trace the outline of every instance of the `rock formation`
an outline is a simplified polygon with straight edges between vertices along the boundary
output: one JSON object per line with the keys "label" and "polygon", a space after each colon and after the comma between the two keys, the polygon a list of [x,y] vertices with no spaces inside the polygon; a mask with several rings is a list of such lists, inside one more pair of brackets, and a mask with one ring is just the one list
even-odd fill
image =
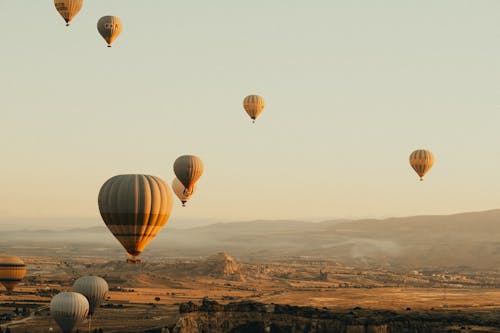
{"label": "rock formation", "polygon": [[478,329],[490,327],[500,327],[500,318],[496,316],[482,316],[478,314],[468,314],[461,312],[436,311],[432,312],[401,312],[385,310],[356,310],[337,312],[309,307],[305,307],[249,302],[230,303],[225,305],[204,298],[201,305],[197,305],[191,302],[180,304],[181,317],[173,330],[173,333],[323,333],[331,332],[350,333],[437,333],[463,332],[462,328],[470,332],[484,332],[480,330],[475,330],[472,326]]}
{"label": "rock formation", "polygon": [[216,278],[228,279],[233,280],[242,280],[242,276],[238,266],[234,259],[229,255],[223,252],[220,252],[207,258],[205,265],[206,265],[206,273],[210,276]]}

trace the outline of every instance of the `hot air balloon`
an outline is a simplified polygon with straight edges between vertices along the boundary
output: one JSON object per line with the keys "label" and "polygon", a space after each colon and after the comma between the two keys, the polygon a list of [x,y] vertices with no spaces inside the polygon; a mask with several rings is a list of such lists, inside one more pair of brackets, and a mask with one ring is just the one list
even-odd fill
{"label": "hot air balloon", "polygon": [[0,258],[0,281],[7,291],[11,292],[21,281],[24,277],[26,272],[26,266],[23,261],[19,258],[15,256],[1,255]]}
{"label": "hot air balloon", "polygon": [[410,154],[409,160],[410,164],[415,171],[419,175],[421,182],[425,174],[430,170],[434,163],[434,155],[430,151],[426,150],[416,150]]}
{"label": "hot air balloon", "polygon": [[179,199],[181,202],[184,208],[186,203],[196,190],[196,185],[194,185],[192,191],[186,191],[186,189],[184,185],[176,178],[172,181],[172,187],[173,191]]}
{"label": "hot air balloon", "polygon": [[203,164],[200,158],[192,155],[183,155],[176,159],[173,166],[174,172],[179,180],[185,187],[184,194],[186,195],[193,192],[193,189],[195,184],[201,176],[203,172]]}
{"label": "hot air balloon", "polygon": [[97,24],[97,28],[102,37],[104,38],[108,45],[109,48],[111,45],[121,32],[122,28],[122,22],[118,17],[114,16],[104,16],[99,19]]}
{"label": "hot air balloon", "polygon": [[55,7],[66,23],[66,26],[69,26],[69,24],[72,20],[75,17],[82,7],[83,3],[83,0],[54,0]]}
{"label": "hot air balloon", "polygon": [[102,278],[97,276],[84,276],[77,279],[73,285],[73,291],[74,291],[83,295],[86,297],[89,303],[89,315],[93,315],[95,310],[105,299],[109,291],[108,283]]}
{"label": "hot air balloon", "polygon": [[98,202],[100,213],[104,222],[132,258],[126,261],[130,263],[139,263],[140,261],[135,259],[144,249],[147,245],[160,231],[167,221],[171,212],[173,200],[170,188],[163,180],[155,176],[134,174],[115,176],[106,181],[99,191]]}
{"label": "hot air balloon", "polygon": [[62,292],[53,297],[50,303],[50,313],[63,332],[64,333],[71,333],[74,328],[87,317],[89,309],[89,304],[86,298],[82,294],[74,292]]}
{"label": "hot air balloon", "polygon": [[245,110],[250,117],[253,120],[254,124],[257,117],[258,117],[263,110],[265,106],[265,104],[264,100],[261,96],[257,95],[250,95],[244,98],[243,105]]}

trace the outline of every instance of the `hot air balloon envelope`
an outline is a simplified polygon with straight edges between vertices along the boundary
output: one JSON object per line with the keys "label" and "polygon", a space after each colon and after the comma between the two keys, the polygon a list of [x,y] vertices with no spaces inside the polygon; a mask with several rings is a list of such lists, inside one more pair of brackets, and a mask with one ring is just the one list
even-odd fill
{"label": "hot air balloon envelope", "polygon": [[62,17],[65,21],[67,26],[69,26],[69,24],[72,20],[78,13],[81,9],[83,4],[83,0],[54,0],[54,4],[57,10]]}
{"label": "hot air balloon envelope", "polygon": [[97,24],[98,31],[107,43],[110,48],[114,40],[118,37],[122,30],[122,22],[118,17],[114,16],[105,16],[100,18]]}
{"label": "hot air balloon envelope", "polygon": [[410,164],[415,171],[419,176],[421,181],[423,178],[432,167],[434,163],[434,156],[431,151],[425,150],[416,150],[410,154],[409,160]]}
{"label": "hot air balloon envelope", "polygon": [[98,206],[104,223],[131,256],[136,256],[140,254],[151,240],[157,235],[166,223],[171,213],[173,200],[169,186],[161,179],[155,176],[134,174],[115,176],[106,181],[100,189],[98,197]]}
{"label": "hot air balloon envelope", "polygon": [[74,292],[62,292],[53,297],[50,303],[50,313],[63,332],[64,333],[69,333],[82,321],[87,317],[89,309],[89,304],[86,298],[81,294]]}
{"label": "hot air balloon envelope", "polygon": [[177,158],[174,163],[174,172],[179,180],[184,186],[186,189],[184,194],[192,193],[195,184],[201,176],[203,172],[204,168],[203,163],[200,158],[192,155],[184,155]]}
{"label": "hot air balloon envelope", "polygon": [[244,98],[243,105],[245,110],[252,120],[253,120],[254,122],[264,109],[265,105],[264,99],[261,96],[257,95],[250,95]]}
{"label": "hot air balloon envelope", "polygon": [[105,300],[108,293],[109,289],[107,282],[102,278],[97,276],[84,276],[77,279],[73,285],[73,291],[74,291],[83,295],[86,297],[89,303],[89,314],[93,315],[96,308]]}
{"label": "hot air balloon envelope", "polygon": [[25,275],[26,271],[26,266],[23,261],[19,258],[15,256],[1,255],[0,258],[0,281],[7,291],[11,291],[21,282]]}
{"label": "hot air balloon envelope", "polygon": [[184,207],[186,205],[185,204],[195,192],[196,190],[196,185],[194,185],[192,191],[188,191],[182,183],[176,178],[172,181],[172,189],[181,202]]}

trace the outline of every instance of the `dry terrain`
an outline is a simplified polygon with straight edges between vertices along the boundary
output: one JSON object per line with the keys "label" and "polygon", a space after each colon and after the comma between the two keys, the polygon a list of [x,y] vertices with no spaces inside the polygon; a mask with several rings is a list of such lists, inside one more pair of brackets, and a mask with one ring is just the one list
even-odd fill
{"label": "dry terrain", "polygon": [[[205,297],[223,304],[245,301],[325,308],[335,311],[402,311],[406,313],[422,312],[427,316],[460,314],[480,318],[472,322],[485,322],[500,326],[500,301],[500,210],[451,215],[351,221],[342,220],[311,223],[296,221],[259,221],[213,225],[184,229],[176,228],[175,221],[170,222],[142,255],[143,265],[126,265],[122,247],[103,226],[75,229],[47,229],[7,230],[0,235],[0,253],[17,254],[27,263],[28,275],[14,294],[0,293],[0,316],[2,328],[8,325],[16,332],[45,332],[55,325],[48,314],[47,306],[52,296],[59,291],[70,289],[74,279],[84,275],[99,275],[106,279],[111,287],[110,298],[97,313],[91,325],[109,331],[135,332],[156,327],[174,326],[179,318],[179,304],[191,301],[199,304]],[[498,329],[484,326],[467,332],[490,332]],[[234,259],[220,251],[227,251]]]}
{"label": "dry terrain", "polygon": [[[73,281],[79,276],[93,274],[102,276],[107,280],[111,288],[108,301],[98,311],[92,323],[92,327],[104,328],[105,332],[136,331],[157,327],[173,326],[179,318],[178,304],[190,301],[197,303],[206,297],[224,304],[237,301],[251,301],[267,303],[309,306],[345,311],[349,309],[442,312],[463,311],[500,317],[500,274],[496,272],[445,272],[412,270],[404,273],[387,270],[382,268],[366,270],[348,266],[332,261],[304,259],[292,259],[269,262],[237,262],[227,254],[219,253],[206,258],[196,259],[168,259],[144,262],[140,265],[130,265],[121,260],[107,261],[99,258],[79,257],[63,260],[48,255],[44,256],[25,258],[29,274],[14,294],[1,293],[0,298],[0,313],[14,313],[16,306],[20,314],[9,323],[5,322],[14,332],[45,332],[51,327],[58,327],[49,315],[47,307],[52,295],[62,290],[69,290]],[[23,315],[23,307],[31,311]],[[82,324],[82,330],[88,326],[87,322]]]}

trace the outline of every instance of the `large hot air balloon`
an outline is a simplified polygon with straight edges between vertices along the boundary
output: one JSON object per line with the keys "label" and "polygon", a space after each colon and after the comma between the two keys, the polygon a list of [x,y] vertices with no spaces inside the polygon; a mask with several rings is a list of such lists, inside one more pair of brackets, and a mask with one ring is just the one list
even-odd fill
{"label": "large hot air balloon", "polygon": [[254,124],[257,117],[258,117],[263,110],[265,106],[265,104],[264,100],[261,96],[257,95],[250,95],[244,98],[243,105],[245,110],[250,117],[253,120]]}
{"label": "large hot air balloon", "polygon": [[0,281],[7,291],[11,292],[21,281],[24,277],[26,272],[26,266],[23,261],[19,258],[15,256],[1,255],[0,258]]}
{"label": "large hot air balloon", "polygon": [[415,171],[419,175],[421,182],[425,174],[430,170],[434,163],[434,155],[430,151],[426,150],[416,150],[410,154],[409,160],[410,164]]}
{"label": "large hot air balloon", "polygon": [[203,172],[203,164],[200,158],[192,155],[183,155],[176,159],[173,166],[174,172],[179,180],[185,187],[184,194],[192,193],[195,184],[201,176]]}
{"label": "large hot air balloon", "polygon": [[98,204],[101,216],[109,229],[122,245],[130,256],[134,257],[127,262],[136,262],[135,257],[141,253],[147,245],[160,231],[167,221],[171,212],[173,200],[170,188],[162,179],[154,176],[134,174],[115,176],[106,181],[100,189],[98,197]]}
{"label": "large hot air balloon", "polygon": [[109,291],[108,283],[102,278],[97,276],[84,276],[77,279],[73,285],[73,291],[74,291],[83,295],[86,297],[89,303],[89,315],[93,315],[95,310],[105,299]]}
{"label": "large hot air balloon", "polygon": [[74,292],[62,292],[53,297],[50,303],[50,313],[63,332],[64,333],[71,333],[74,328],[87,317],[89,309],[89,304],[86,298],[82,294]]}
{"label": "large hot air balloon", "polygon": [[194,193],[196,190],[196,185],[194,185],[192,191],[186,191],[186,189],[184,185],[180,182],[178,178],[174,178],[172,182],[172,186],[173,192],[174,192],[181,202],[184,208],[186,203]]}
{"label": "large hot air balloon", "polygon": [[102,37],[104,38],[108,45],[108,47],[111,47],[112,43],[118,36],[121,32],[122,28],[122,22],[118,17],[114,16],[104,16],[99,19],[97,24],[97,28]]}
{"label": "large hot air balloon", "polygon": [[82,7],[83,3],[83,0],[54,0],[55,7],[66,23],[66,26],[69,26],[69,24],[72,20],[75,17]]}

